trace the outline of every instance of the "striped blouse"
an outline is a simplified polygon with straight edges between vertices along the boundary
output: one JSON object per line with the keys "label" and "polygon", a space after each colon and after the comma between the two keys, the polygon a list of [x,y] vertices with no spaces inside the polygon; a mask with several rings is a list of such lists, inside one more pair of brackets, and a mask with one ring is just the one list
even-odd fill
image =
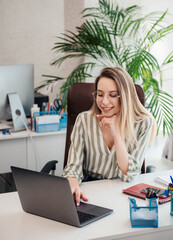
{"label": "striped blouse", "polygon": [[136,175],[140,174],[142,165],[150,138],[153,120],[150,117],[135,124],[135,130],[137,141],[138,142],[130,146],[126,143],[126,147],[128,152],[128,156],[129,162],[127,175],[123,174],[119,168],[116,159],[116,150],[114,145],[111,150],[107,146],[100,128],[97,123],[96,117],[91,114],[91,111],[85,111],[87,112],[80,113],[77,118],[71,136],[71,145],[69,151],[67,166],[65,168],[62,175],[64,177],[73,177],[78,179],[79,183],[83,180],[83,169],[91,174],[90,175],[99,179],[109,179],[119,177],[124,181],[131,181]]}

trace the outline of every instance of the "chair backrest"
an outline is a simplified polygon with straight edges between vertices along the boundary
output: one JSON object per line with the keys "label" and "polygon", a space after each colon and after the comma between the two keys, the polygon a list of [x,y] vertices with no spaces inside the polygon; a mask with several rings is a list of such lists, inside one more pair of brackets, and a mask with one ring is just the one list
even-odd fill
{"label": "chair backrest", "polygon": [[[67,128],[66,143],[65,150],[64,167],[66,166],[68,157],[68,153],[71,141],[70,140],[71,132],[72,132],[75,121],[79,113],[89,110],[92,106],[94,101],[93,98],[92,94],[95,90],[94,85],[94,83],[75,83],[70,87],[68,95],[67,104],[68,119],[67,124]],[[145,103],[144,92],[141,86],[135,84],[135,86],[139,99],[144,106]],[[144,160],[141,170],[142,173],[146,172],[145,171],[145,162]]]}

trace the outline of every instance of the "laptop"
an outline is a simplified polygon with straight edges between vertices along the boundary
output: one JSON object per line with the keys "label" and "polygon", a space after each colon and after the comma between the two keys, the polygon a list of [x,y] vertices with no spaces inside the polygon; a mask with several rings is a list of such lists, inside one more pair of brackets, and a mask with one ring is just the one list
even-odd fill
{"label": "laptop", "polygon": [[80,206],[76,206],[71,190],[68,180],[65,178],[34,171],[16,167],[11,167],[13,176],[19,196],[22,207],[25,212],[29,213],[50,219],[67,224],[77,227],[82,227],[99,219],[113,212],[113,210],[106,208],[86,203],[81,202]]}

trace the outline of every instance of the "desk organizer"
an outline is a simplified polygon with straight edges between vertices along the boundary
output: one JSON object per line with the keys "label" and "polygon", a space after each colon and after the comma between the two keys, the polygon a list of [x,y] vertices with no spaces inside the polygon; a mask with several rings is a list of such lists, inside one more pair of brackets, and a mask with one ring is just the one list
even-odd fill
{"label": "desk organizer", "polygon": [[34,120],[34,131],[39,133],[46,132],[59,131],[60,129],[60,122],[45,123],[37,124],[37,117],[49,115],[57,115],[57,117],[59,116],[56,111],[45,111],[41,112],[37,112],[33,114]]}
{"label": "desk organizer", "polygon": [[67,127],[67,113],[66,115],[64,111],[61,115],[60,124],[60,129],[68,128]]}
{"label": "desk organizer", "polygon": [[149,204],[150,205],[145,207],[143,206],[137,206],[136,201],[135,199],[131,198],[129,198],[130,204],[130,214],[131,226],[134,228],[157,228],[158,226],[158,206],[156,198],[154,198],[150,199]]}

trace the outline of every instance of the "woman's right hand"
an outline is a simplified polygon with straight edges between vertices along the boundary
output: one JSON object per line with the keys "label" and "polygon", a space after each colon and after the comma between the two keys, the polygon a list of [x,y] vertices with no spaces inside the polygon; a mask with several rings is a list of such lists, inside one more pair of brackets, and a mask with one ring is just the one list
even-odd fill
{"label": "woman's right hand", "polygon": [[67,179],[68,179],[71,189],[72,193],[74,196],[77,206],[81,205],[80,204],[80,199],[85,200],[83,201],[88,201],[88,200],[82,192],[81,192],[78,181],[77,179],[72,177],[68,177]]}

